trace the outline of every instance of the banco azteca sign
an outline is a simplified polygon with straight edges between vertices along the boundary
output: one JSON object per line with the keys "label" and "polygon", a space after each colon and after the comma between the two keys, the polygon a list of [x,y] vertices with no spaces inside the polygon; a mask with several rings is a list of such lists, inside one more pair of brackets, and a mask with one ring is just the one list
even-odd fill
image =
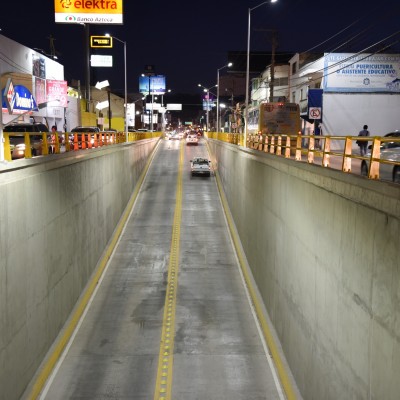
{"label": "banco azteca sign", "polygon": [[123,4],[122,0],[55,0],[55,23],[77,23],[100,24],[123,24]]}

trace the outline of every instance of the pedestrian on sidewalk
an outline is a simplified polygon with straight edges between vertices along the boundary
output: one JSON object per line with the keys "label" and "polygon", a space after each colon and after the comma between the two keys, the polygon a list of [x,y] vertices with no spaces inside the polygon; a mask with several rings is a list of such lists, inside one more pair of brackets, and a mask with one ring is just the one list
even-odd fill
{"label": "pedestrian on sidewalk", "polygon": [[[361,140],[357,140],[356,143],[359,146],[360,150],[360,155],[365,157],[367,150],[368,141]],[[368,130],[368,126],[366,125],[364,125],[362,130],[359,132],[358,136],[361,137],[365,137],[370,136],[370,134]]]}

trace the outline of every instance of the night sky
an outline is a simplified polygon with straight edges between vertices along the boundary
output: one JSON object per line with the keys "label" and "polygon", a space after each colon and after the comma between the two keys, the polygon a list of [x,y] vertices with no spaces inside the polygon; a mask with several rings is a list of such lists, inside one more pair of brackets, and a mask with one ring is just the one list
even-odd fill
{"label": "night sky", "polygon": [[[101,35],[107,32],[127,43],[128,93],[137,93],[139,77],[146,65],[154,65],[156,74],[165,75],[168,89],[176,93],[201,93],[198,83],[210,87],[216,84],[217,70],[229,61],[227,55],[229,51],[247,51],[247,31],[248,9],[258,6],[262,1],[226,0],[202,1],[140,1],[124,0],[124,25],[90,25],[90,34]],[[320,52],[369,51],[371,45],[374,50],[383,43],[389,46],[385,53],[400,52],[399,0],[378,1],[364,0],[338,0],[329,2],[313,0],[278,0],[277,3],[262,5],[251,12],[251,50],[271,52],[271,28],[277,31],[278,44],[277,51],[292,53],[308,51]],[[30,48],[39,48],[50,54],[50,35],[55,38],[55,51],[65,69],[65,78],[70,84],[72,79],[79,79],[84,83],[85,71],[84,26],[56,24],[54,20],[54,2],[50,0],[36,1],[23,0],[15,2],[2,2],[0,27],[2,34]],[[103,52],[114,56],[114,68],[92,68],[92,80],[108,80],[112,89],[123,90],[124,84],[123,47],[122,43],[114,42],[114,48]]]}

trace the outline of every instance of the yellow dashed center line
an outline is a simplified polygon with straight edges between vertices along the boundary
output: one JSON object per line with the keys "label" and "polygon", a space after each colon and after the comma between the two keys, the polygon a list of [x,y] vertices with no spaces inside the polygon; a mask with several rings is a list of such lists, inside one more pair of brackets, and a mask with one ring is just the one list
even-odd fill
{"label": "yellow dashed center line", "polygon": [[180,149],[180,153],[178,177],[176,195],[176,201],[173,225],[172,236],[166,293],[163,321],[160,346],[156,385],[154,396],[154,400],[170,400],[172,391],[173,357],[175,329],[176,298],[179,263],[179,255],[180,233],[182,209],[182,176],[184,152],[183,151],[183,145],[181,144]]}

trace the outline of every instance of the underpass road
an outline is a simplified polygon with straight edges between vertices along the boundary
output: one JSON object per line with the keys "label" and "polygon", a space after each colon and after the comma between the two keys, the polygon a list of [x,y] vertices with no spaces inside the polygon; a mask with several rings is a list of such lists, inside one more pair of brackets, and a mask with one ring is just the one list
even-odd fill
{"label": "underpass road", "polygon": [[[95,293],[81,321],[59,363],[47,383],[40,398],[50,400],[155,399],[193,400],[197,399],[218,400],[239,400],[284,399],[255,321],[240,272],[214,177],[191,177],[189,160],[196,156],[208,157],[206,144],[202,138],[198,146],[187,146],[184,142],[161,140],[124,230]],[[170,394],[159,391],[157,376],[163,352],[160,346],[165,344],[162,334],[163,327],[168,326],[164,309],[171,265],[170,254],[174,247],[173,236],[174,216],[177,209],[181,212],[177,280],[172,284],[174,301],[171,307],[174,336],[172,340],[173,360],[166,375],[171,381]],[[180,184],[182,189],[180,197],[176,195]]]}

